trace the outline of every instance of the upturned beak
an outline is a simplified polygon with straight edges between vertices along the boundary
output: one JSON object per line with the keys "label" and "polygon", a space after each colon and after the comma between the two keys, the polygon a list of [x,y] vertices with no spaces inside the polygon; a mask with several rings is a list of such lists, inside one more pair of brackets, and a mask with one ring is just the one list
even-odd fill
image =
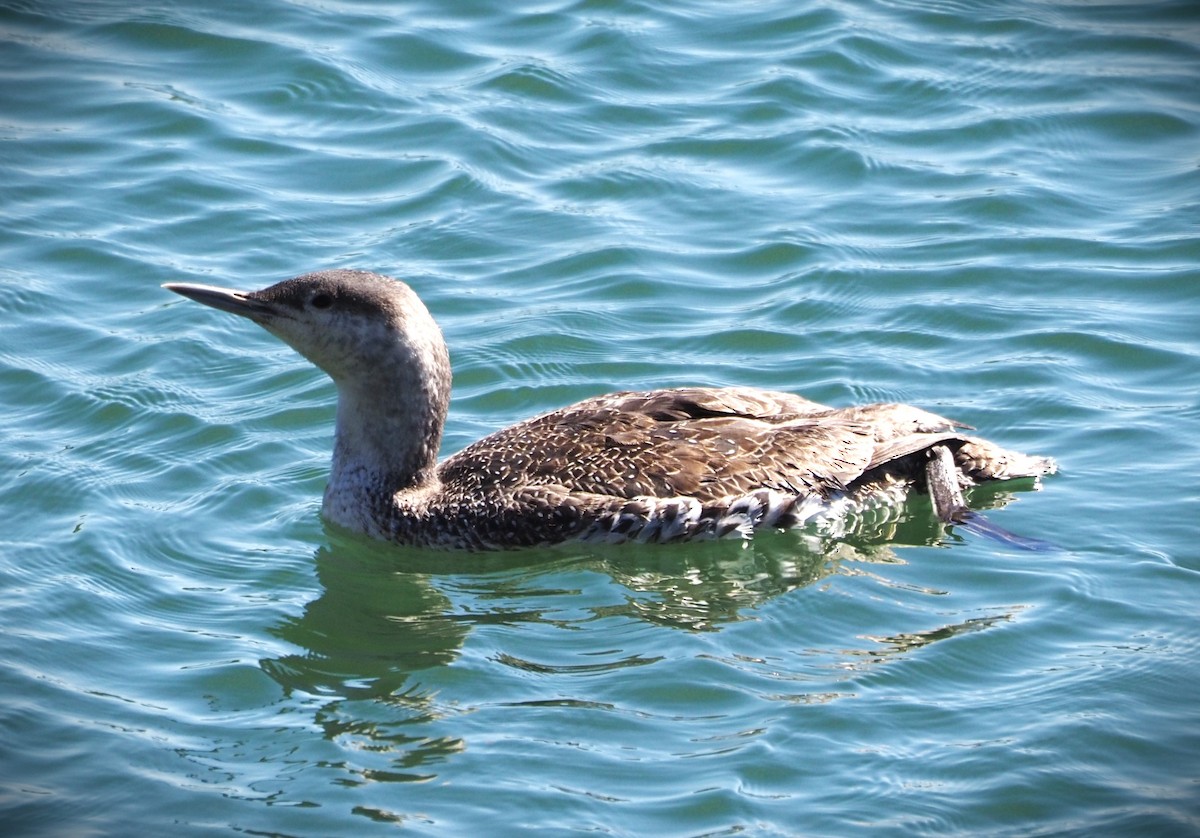
{"label": "upturned beak", "polygon": [[272,306],[246,292],[201,284],[179,283],[165,283],[162,287],[200,303],[259,322],[276,313]]}

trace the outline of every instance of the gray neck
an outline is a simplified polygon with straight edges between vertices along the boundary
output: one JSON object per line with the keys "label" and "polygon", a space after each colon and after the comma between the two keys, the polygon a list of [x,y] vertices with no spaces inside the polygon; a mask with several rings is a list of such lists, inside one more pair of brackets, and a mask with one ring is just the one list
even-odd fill
{"label": "gray neck", "polygon": [[338,403],[331,473],[324,500],[325,517],[351,529],[385,535],[398,501],[406,505],[438,489],[437,460],[449,400],[450,384],[449,359],[439,334],[438,339],[414,348],[410,345],[399,346],[383,362],[374,366],[369,376],[338,382]]}

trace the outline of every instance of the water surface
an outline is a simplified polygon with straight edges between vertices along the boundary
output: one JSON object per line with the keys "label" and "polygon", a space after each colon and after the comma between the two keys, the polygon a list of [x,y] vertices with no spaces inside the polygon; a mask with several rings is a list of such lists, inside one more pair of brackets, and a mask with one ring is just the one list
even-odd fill
{"label": "water surface", "polygon": [[[10,835],[249,834],[297,835],[573,833],[627,835],[1200,834],[1200,720],[1197,716],[1200,474],[1200,20],[1191,3],[717,2],[399,3],[303,2],[131,4],[26,0],[0,9],[0,439],[0,818]],[[997,525],[1056,545],[1036,551],[931,526],[919,501],[897,527],[835,545],[783,534],[740,543],[449,556],[379,546],[328,530],[317,515],[330,449],[334,394],[328,380],[253,325],[175,298],[158,285],[182,280],[251,288],[321,267],[363,267],[406,278],[445,329],[456,374],[446,453],[522,417],[607,390],[697,383],[772,386],[834,404],[897,399],[950,415],[1017,449],[1058,457],[1063,470],[1039,493],[976,495]]]}

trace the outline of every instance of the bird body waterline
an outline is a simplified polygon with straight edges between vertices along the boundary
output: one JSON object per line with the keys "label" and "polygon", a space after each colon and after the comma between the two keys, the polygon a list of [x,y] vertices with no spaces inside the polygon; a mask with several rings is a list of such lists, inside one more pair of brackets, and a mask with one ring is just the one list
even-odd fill
{"label": "bird body waterline", "polygon": [[793,527],[837,519],[868,508],[901,504],[911,489],[930,491],[938,518],[950,523],[970,516],[960,490],[982,482],[1038,477],[1055,472],[1054,460],[1016,453],[964,432],[968,427],[909,405],[877,404],[834,409],[788,393],[744,387],[689,387],[606,394],[536,416],[484,437],[439,463],[437,459],[450,398],[451,362],[439,328],[417,295],[401,281],[362,271],[335,270],[303,275],[252,293],[178,282],[163,286],[195,301],[254,320],[328,374],[337,385],[338,403],[331,471],[321,511],[334,524],[383,540],[419,546],[477,550],[534,546],[575,540],[663,542],[750,535],[757,529]]}

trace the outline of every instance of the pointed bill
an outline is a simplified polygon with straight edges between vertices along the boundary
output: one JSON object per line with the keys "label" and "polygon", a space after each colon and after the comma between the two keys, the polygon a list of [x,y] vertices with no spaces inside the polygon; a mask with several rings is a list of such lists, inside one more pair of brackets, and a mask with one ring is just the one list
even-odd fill
{"label": "pointed bill", "polygon": [[162,287],[200,303],[228,312],[256,320],[273,312],[269,305],[245,292],[210,285],[185,283],[165,283]]}

